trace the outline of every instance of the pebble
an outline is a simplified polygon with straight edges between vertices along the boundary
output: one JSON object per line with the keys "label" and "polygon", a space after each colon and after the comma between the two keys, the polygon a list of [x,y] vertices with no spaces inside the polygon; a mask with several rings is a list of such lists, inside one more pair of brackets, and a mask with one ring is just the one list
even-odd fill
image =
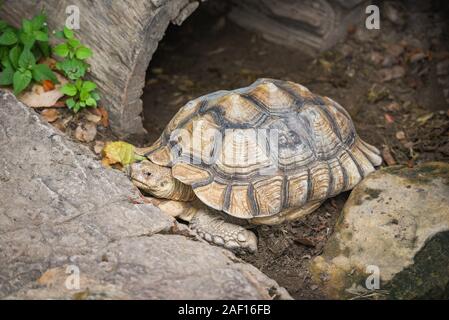
{"label": "pebble", "polygon": [[406,137],[404,131],[399,131],[397,132],[396,133],[396,138],[399,140],[405,140]]}
{"label": "pebble", "polygon": [[395,66],[391,68],[385,68],[380,70],[379,73],[382,82],[385,82],[403,77],[405,74],[405,70],[403,67],[399,66]]}
{"label": "pebble", "polygon": [[85,142],[91,142],[94,140],[97,133],[96,125],[94,123],[88,122],[87,123],[78,125],[78,126],[75,131],[75,138],[80,141]]}

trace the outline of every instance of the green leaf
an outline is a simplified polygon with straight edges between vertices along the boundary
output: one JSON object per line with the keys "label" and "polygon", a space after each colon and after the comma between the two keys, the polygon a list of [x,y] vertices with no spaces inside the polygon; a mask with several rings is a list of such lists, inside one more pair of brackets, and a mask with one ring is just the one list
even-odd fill
{"label": "green leaf", "polygon": [[0,46],[0,60],[2,60],[6,57],[7,57],[9,53],[9,49],[5,46]]}
{"label": "green leaf", "polygon": [[97,103],[95,99],[91,97],[90,97],[86,100],[86,104],[87,106],[96,107],[97,105]]}
{"label": "green leaf", "polygon": [[97,86],[94,82],[90,81],[84,81],[82,85],[82,89],[86,91],[86,92],[90,92],[96,89],[97,87]]}
{"label": "green leaf", "polygon": [[13,67],[16,69],[19,67],[19,58],[21,54],[21,50],[19,46],[16,46],[12,48],[9,53],[9,59]]}
{"label": "green leaf", "polygon": [[90,96],[89,92],[85,90],[82,89],[80,92],[80,100],[82,101],[86,101]]}
{"label": "green leaf", "polygon": [[32,26],[33,30],[39,30],[43,27],[45,23],[47,18],[45,13],[41,13],[41,14],[35,16],[31,21]]}
{"label": "green leaf", "polygon": [[34,55],[31,52],[31,51],[25,49],[21,54],[18,61],[18,65],[23,68],[26,69],[31,69],[35,66],[36,62]]}
{"label": "green leaf", "polygon": [[49,40],[48,34],[42,31],[34,31],[34,33],[33,33],[36,40],[46,42]]}
{"label": "green leaf", "polygon": [[92,56],[92,50],[86,47],[82,46],[81,47],[77,49],[75,54],[78,59],[83,60],[88,58]]}
{"label": "green leaf", "polygon": [[32,48],[36,39],[33,34],[29,34],[24,32],[21,32],[19,37],[20,37],[21,42],[24,44],[25,48],[30,49]]}
{"label": "green leaf", "polygon": [[60,90],[61,92],[62,93],[68,96],[74,96],[76,95],[78,91],[76,87],[76,86],[71,83],[66,83],[68,84],[63,85]]}
{"label": "green leaf", "polygon": [[77,79],[75,83],[76,88],[77,86],[78,91],[80,91],[82,89],[83,81],[82,79]]}
{"label": "green leaf", "polygon": [[51,52],[51,48],[49,44],[45,42],[39,42],[38,45],[41,51],[45,57],[49,57]]}
{"label": "green leaf", "polygon": [[36,64],[32,70],[33,78],[35,81],[40,82],[44,80],[50,80],[54,83],[58,83],[58,81],[54,73],[53,72],[47,65],[43,64]]}
{"label": "green leaf", "polygon": [[72,80],[76,80],[84,76],[86,71],[86,64],[83,62],[79,60],[75,59],[70,59],[72,60],[64,60],[58,63],[57,64],[58,69],[62,70],[67,77]]}
{"label": "green leaf", "polygon": [[80,103],[78,102],[76,102],[74,107],[73,110],[76,114],[80,109]]}
{"label": "green leaf", "polygon": [[3,69],[9,67],[10,67],[14,69],[12,64],[9,58],[9,53],[7,52],[5,57],[4,55],[1,61],[1,65],[3,66]]}
{"label": "green leaf", "polygon": [[70,98],[66,100],[66,104],[69,109],[72,109],[75,105],[75,100],[72,98]]}
{"label": "green leaf", "polygon": [[21,92],[26,88],[27,88],[30,83],[32,79],[32,75],[30,70],[25,70],[24,72],[16,71],[13,76],[13,83],[14,93],[17,95]]}
{"label": "green leaf", "polygon": [[22,22],[22,28],[25,33],[30,34],[33,32],[33,25],[31,21],[29,20],[24,19]]}
{"label": "green leaf", "polygon": [[83,101],[80,101],[79,104],[81,107],[85,107],[86,105],[87,104]]}
{"label": "green leaf", "polygon": [[4,20],[0,20],[0,31],[1,31],[8,27],[8,25]]}
{"label": "green leaf", "polygon": [[67,44],[63,43],[58,45],[53,48],[53,52],[57,55],[61,57],[65,57],[67,56],[69,52],[69,48],[68,48]]}
{"label": "green leaf", "polygon": [[67,40],[67,44],[71,47],[75,49],[76,48],[80,45],[80,41],[78,39],[72,38],[74,39],[69,39]]}
{"label": "green leaf", "polygon": [[98,93],[94,91],[95,92],[91,92],[91,97],[95,99],[96,101],[100,100],[100,97]]}
{"label": "green leaf", "polygon": [[70,29],[66,26],[64,26],[64,30],[63,31],[65,38],[70,39],[74,38],[74,34],[73,30]]}
{"label": "green leaf", "polygon": [[13,83],[13,79],[14,71],[11,67],[6,67],[0,74],[0,85],[5,86],[11,85]]}
{"label": "green leaf", "polygon": [[14,31],[10,30],[6,30],[0,37],[0,45],[7,45],[7,46],[15,44],[17,41],[18,40],[16,35]]}

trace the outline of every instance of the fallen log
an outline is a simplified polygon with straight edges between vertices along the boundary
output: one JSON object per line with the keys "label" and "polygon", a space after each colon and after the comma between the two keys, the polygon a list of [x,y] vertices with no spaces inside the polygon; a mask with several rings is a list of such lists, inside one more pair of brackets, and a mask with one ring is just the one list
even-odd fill
{"label": "fallen log", "polygon": [[94,51],[94,55],[90,60],[91,68],[90,75],[98,84],[102,99],[101,104],[109,111],[112,129],[121,136],[145,133],[140,115],[142,111],[142,104],[141,97],[144,84],[146,70],[151,58],[171,21],[176,24],[180,24],[195,10],[199,3],[195,1],[183,0],[159,0],[139,1],[127,0],[119,1],[61,0],[5,0],[0,11],[0,17],[18,27],[23,18],[30,18],[44,9],[48,17],[49,30],[58,30],[62,29],[69,15],[65,10],[70,6],[75,5],[79,10],[80,28],[77,32],[77,37]]}
{"label": "fallen log", "polygon": [[231,20],[243,27],[259,33],[265,38],[270,41],[304,51],[312,55],[330,48],[345,36],[350,25],[359,23],[365,14],[365,9],[368,1],[362,0],[352,0],[348,1],[338,0],[321,0],[317,1],[307,0],[296,1],[288,0],[248,0],[244,1],[232,0],[234,5],[229,16]]}

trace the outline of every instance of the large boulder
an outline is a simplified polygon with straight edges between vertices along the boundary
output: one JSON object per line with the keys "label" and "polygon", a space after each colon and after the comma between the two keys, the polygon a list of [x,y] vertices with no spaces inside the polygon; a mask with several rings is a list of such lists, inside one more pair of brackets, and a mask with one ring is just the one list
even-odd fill
{"label": "large boulder", "polygon": [[375,298],[392,299],[449,298],[449,163],[424,163],[413,168],[398,166],[385,168],[371,174],[353,190],[344,208],[333,235],[325,247],[323,255],[316,257],[311,266],[315,281],[322,285],[329,296],[333,298]]}
{"label": "large boulder", "polygon": [[237,298],[252,299],[289,298],[288,293],[254,267],[243,262],[227,250],[211,246],[197,239],[174,220],[150,205],[140,203],[137,191],[124,175],[115,170],[103,168],[88,149],[71,141],[41,119],[35,112],[16,100],[14,95],[0,91],[0,298],[67,298],[188,299],[232,299]]}

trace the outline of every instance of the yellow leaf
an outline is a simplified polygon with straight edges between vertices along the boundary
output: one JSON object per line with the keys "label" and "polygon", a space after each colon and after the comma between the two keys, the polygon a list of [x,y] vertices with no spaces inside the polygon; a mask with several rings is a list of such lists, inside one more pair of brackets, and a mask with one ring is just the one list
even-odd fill
{"label": "yellow leaf", "polygon": [[121,141],[116,141],[114,142],[108,142],[104,148],[102,153],[103,155],[102,163],[107,166],[115,164],[120,164],[124,166],[135,162],[143,158],[135,154],[135,147],[128,143]]}
{"label": "yellow leaf", "polygon": [[434,116],[434,113],[431,112],[431,113],[426,114],[416,119],[419,124],[419,125],[423,125]]}

